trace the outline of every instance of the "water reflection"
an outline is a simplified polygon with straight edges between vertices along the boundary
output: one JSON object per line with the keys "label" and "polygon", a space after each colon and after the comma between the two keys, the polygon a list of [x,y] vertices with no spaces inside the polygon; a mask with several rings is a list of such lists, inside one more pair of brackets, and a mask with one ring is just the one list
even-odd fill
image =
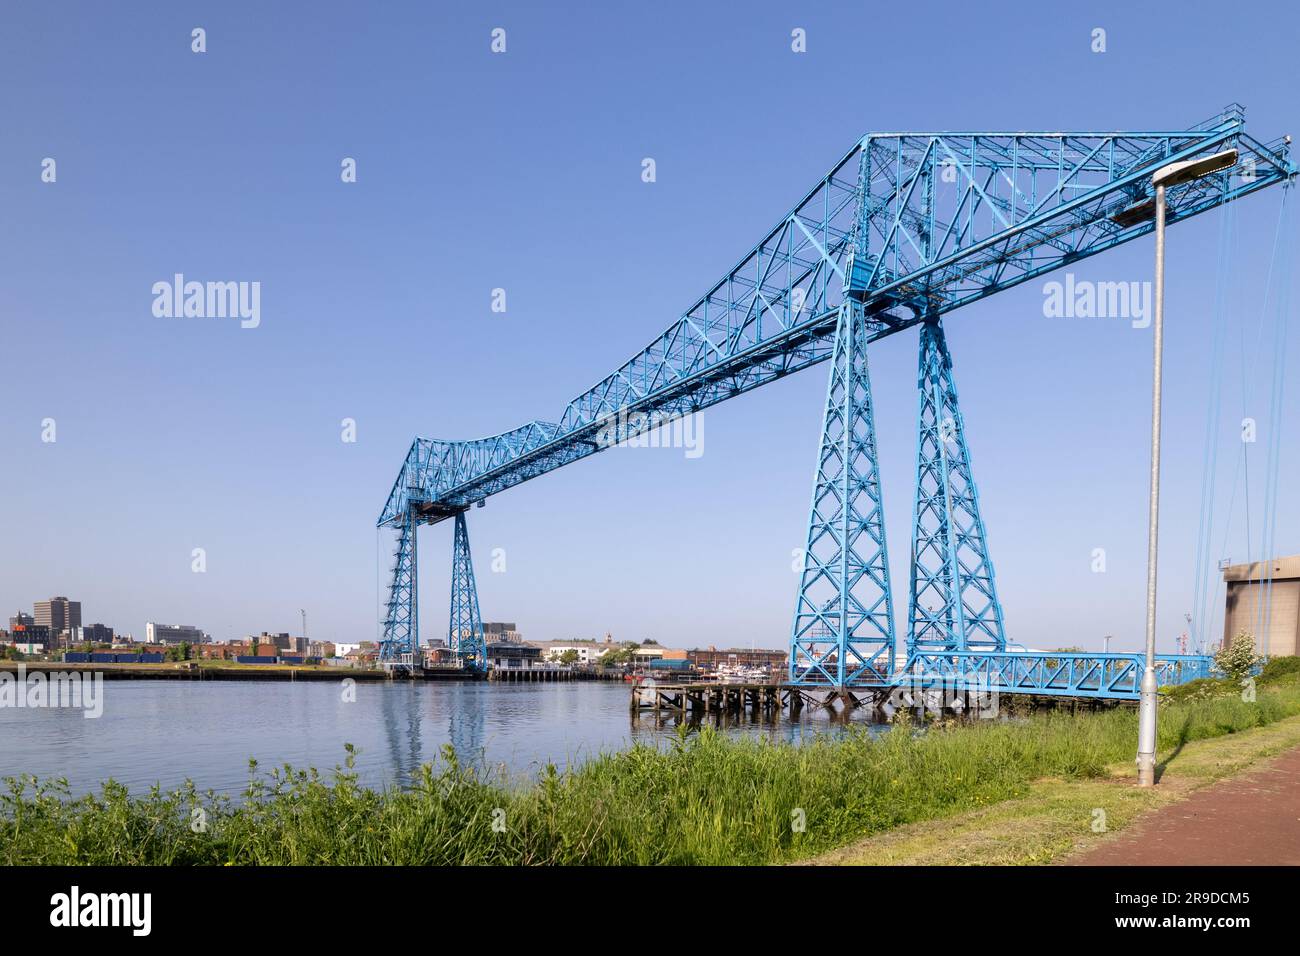
{"label": "water reflection", "polygon": [[421,722],[420,701],[415,684],[394,684],[390,692],[382,696],[381,712],[389,756],[389,762],[399,780],[409,781],[422,762],[420,726]]}
{"label": "water reflection", "polygon": [[485,714],[491,702],[480,698],[472,702],[471,706],[451,709],[447,716],[446,740],[454,749],[456,753],[471,762],[482,762],[487,760],[485,741]]}
{"label": "water reflection", "polygon": [[93,790],[110,776],[137,792],[157,783],[170,788],[191,777],[200,788],[235,794],[246,782],[250,756],[264,769],[286,763],[329,771],[344,761],[346,743],[356,746],[356,771],[365,785],[384,787],[406,783],[422,764],[437,762],[443,745],[452,744],[461,762],[502,771],[513,781],[533,779],[551,762],[561,768],[628,746],[631,741],[657,742],[714,725],[724,732],[797,742],[819,733],[841,734],[846,726],[870,726],[862,711],[846,719],[806,708],[796,721],[783,713],[680,714],[667,711],[629,716],[630,687],[601,683],[512,684],[408,682],[356,685],[354,701],[342,698],[335,683],[313,683],[106,681],[104,716],[92,721],[62,710],[0,708],[0,775],[66,776],[77,794]]}

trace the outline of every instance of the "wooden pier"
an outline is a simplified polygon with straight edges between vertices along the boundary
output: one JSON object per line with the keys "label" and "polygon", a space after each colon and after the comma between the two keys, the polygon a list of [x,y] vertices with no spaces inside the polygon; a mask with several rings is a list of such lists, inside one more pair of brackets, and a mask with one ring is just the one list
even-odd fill
{"label": "wooden pier", "polygon": [[622,681],[622,671],[614,668],[546,666],[512,668],[491,668],[488,673],[488,681],[518,683],[585,681]]}
{"label": "wooden pier", "polygon": [[830,686],[796,686],[778,682],[766,683],[688,682],[666,683],[648,680],[632,686],[630,704],[632,717],[651,712],[657,717],[750,716],[772,720],[786,710],[791,719],[798,719],[804,708],[823,711],[833,720],[845,720],[855,711],[864,710],[877,719],[886,719],[900,707],[920,715],[949,714],[982,717],[993,716],[1001,705],[1009,713],[1068,708],[1072,714],[1081,709],[1104,709],[1133,702],[1025,694],[1009,695],[1006,701],[989,711],[987,697],[972,691],[943,692],[936,690],[903,693],[901,704],[898,688],[837,688]]}
{"label": "wooden pier", "polygon": [[653,681],[646,681],[632,686],[630,709],[633,716],[650,710],[657,716],[665,714],[688,715],[733,715],[746,713],[774,717],[787,710],[793,718],[805,707],[825,709],[833,714],[845,714],[862,706],[877,706],[880,701],[871,691],[848,692],[829,687],[822,689],[795,686],[779,682],[755,683],[702,682],[665,684]]}

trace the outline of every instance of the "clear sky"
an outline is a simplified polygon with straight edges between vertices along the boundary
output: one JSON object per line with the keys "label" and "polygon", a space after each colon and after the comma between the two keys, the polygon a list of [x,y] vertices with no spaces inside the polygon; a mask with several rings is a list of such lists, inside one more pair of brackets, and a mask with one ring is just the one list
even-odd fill
{"label": "clear sky", "polygon": [[[650,340],[732,265],[861,134],[873,130],[1182,128],[1240,101],[1257,138],[1300,132],[1294,53],[1297,7],[1277,0],[1234,12],[1217,3],[1182,3],[1174,20],[1132,3],[1044,4],[690,3],[14,3],[0,11],[0,604],[4,617],[56,593],[82,600],[84,617],[142,637],[146,620],[199,625],[222,640],[264,630],[297,632],[303,607],[312,637],[368,640],[376,635],[378,515],[412,437],[474,438],[561,413],[566,403]],[[785,644],[796,590],[790,550],[802,546],[828,369],[824,365],[705,412],[704,455],[689,460],[680,449],[615,449],[515,488],[469,514],[483,613],[541,639],[604,635],[682,645]],[[1120,319],[1045,319],[1042,283],[1030,283],[950,315],[946,323],[1010,639],[1030,646],[1139,647],[1143,630],[1151,335]],[[1169,233],[1165,486],[1159,645],[1170,650],[1193,601],[1220,210]],[[1211,565],[1246,559],[1246,501],[1258,558],[1269,429],[1283,427],[1282,474],[1300,469],[1296,416],[1268,420],[1271,353],[1256,348],[1280,188],[1237,203]],[[871,359],[897,611],[904,620],[914,464],[916,333],[886,339]],[[260,323],[155,317],[151,287],[173,277],[261,282]],[[445,636],[451,525],[421,531],[422,637]],[[1148,238],[1077,265],[1079,280],[1149,280],[1153,245]],[[1300,553],[1300,505],[1284,486],[1276,516],[1276,552]],[[1238,477],[1242,414],[1259,420],[1259,441],[1249,448],[1249,495]],[[507,289],[507,313],[490,311],[495,287]],[[343,158],[357,160],[357,182],[340,181]],[[806,29],[807,53],[791,51],[792,29]],[[206,29],[206,53],[192,53],[192,28]],[[356,420],[357,442],[341,441],[342,419]],[[506,30],[506,53],[489,49],[495,27]],[[44,158],[56,160],[57,182],[41,182]],[[1092,572],[1093,549],[1106,549],[1106,573]],[[642,182],[643,158],[655,159],[657,182]],[[1094,27],[1106,30],[1106,52],[1092,53]],[[206,573],[192,572],[193,549],[206,550]],[[504,549],[506,572],[490,570],[494,548]],[[1283,407],[1296,411],[1300,388],[1292,382]],[[42,441],[44,419],[55,420],[56,442]]]}

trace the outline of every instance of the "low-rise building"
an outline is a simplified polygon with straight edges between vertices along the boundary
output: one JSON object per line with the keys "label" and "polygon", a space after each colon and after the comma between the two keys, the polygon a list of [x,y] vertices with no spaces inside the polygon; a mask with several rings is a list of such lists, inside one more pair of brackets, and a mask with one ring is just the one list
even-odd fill
{"label": "low-rise building", "polygon": [[490,643],[498,641],[510,643],[520,643],[524,640],[515,623],[495,622],[484,622],[482,624],[485,642]]}
{"label": "low-rise building", "polygon": [[423,651],[423,662],[426,667],[443,667],[456,666],[458,662],[449,647],[444,642],[439,645],[427,645]]}
{"label": "low-rise building", "polygon": [[184,643],[196,644],[208,642],[209,638],[200,628],[187,625],[174,625],[151,622],[146,622],[145,643],[157,645],[174,645]]}
{"label": "low-rise building", "polygon": [[279,657],[282,652],[274,643],[267,643],[257,638],[251,637],[243,641],[231,642],[224,646],[230,649],[230,655],[234,657],[245,656]]}
{"label": "low-rise building", "polygon": [[542,664],[542,649],[532,644],[514,642],[498,641],[486,645],[486,655],[489,666],[493,668],[508,669],[530,668]]}
{"label": "low-rise building", "polygon": [[20,645],[29,646],[40,645],[43,649],[51,645],[51,634],[49,626],[34,624],[11,624],[9,639],[16,647]]}
{"label": "low-rise building", "polygon": [[531,642],[541,650],[543,658],[549,661],[557,661],[572,651],[577,663],[585,665],[597,664],[605,654],[622,649],[622,645],[614,641],[607,635],[605,640],[599,642],[593,639],[576,639],[565,641],[553,641]]}
{"label": "low-rise building", "polygon": [[112,643],[115,638],[113,628],[105,626],[101,623],[81,626],[71,629],[69,636],[71,643]]}
{"label": "low-rise building", "polygon": [[378,645],[373,642],[363,642],[346,653],[343,657],[350,661],[361,663],[375,660],[378,656]]}
{"label": "low-rise building", "polygon": [[783,650],[760,648],[743,649],[739,648],[721,649],[712,646],[702,649],[695,649],[688,652],[688,658],[696,668],[702,671],[714,671],[720,668],[760,668],[774,674],[779,673],[786,668],[787,652]]}
{"label": "low-rise building", "polygon": [[279,652],[287,652],[291,636],[286,632],[271,633],[265,631],[256,636],[250,635],[244,639],[250,644],[255,643],[259,645],[271,645]]}

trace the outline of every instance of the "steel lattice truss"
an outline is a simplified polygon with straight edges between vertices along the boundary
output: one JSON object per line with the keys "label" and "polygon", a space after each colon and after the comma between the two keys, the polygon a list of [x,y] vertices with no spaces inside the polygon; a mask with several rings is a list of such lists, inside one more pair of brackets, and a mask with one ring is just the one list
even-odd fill
{"label": "steel lattice truss", "polygon": [[395,550],[382,640],[380,646],[381,660],[399,663],[404,654],[413,655],[418,645],[418,588],[416,534],[417,525],[413,513],[409,512],[399,526],[398,544]]}
{"label": "steel lattice truss", "polygon": [[[886,684],[921,691],[932,689],[994,693],[1026,693],[1036,695],[1138,700],[1145,661],[1143,654],[1034,653],[979,651],[949,652],[920,652],[909,655],[906,665]],[[1211,658],[1199,655],[1157,655],[1155,665],[1159,686],[1173,685],[1211,676]]]}
{"label": "steel lattice truss", "polygon": [[1006,643],[1001,612],[974,479],[946,341],[938,319],[921,325],[918,383],[920,406],[918,437],[918,472],[914,513],[908,651],[922,650],[1004,650]]}
{"label": "steel lattice truss", "polygon": [[448,645],[454,657],[465,666],[483,668],[486,664],[486,648],[474,575],[466,522],[463,512],[455,515],[455,523]]}
{"label": "steel lattice truss", "polygon": [[815,477],[804,562],[791,637],[791,676],[800,682],[842,685],[882,679],[891,672],[895,632],[866,346],[867,326],[859,304],[844,305],[835,341],[817,473]]}
{"label": "steel lattice truss", "polygon": [[[1287,139],[1263,143],[1245,134],[1243,110],[1236,106],[1192,129],[1131,132],[1002,132],[872,133],[863,138],[730,270],[646,348],[568,404],[556,422],[536,421],[493,437],[469,441],[414,439],[378,520],[381,526],[440,522],[501,491],[661,425],[832,357],[844,307],[857,317],[845,368],[856,368],[867,344],[943,314],[1153,231],[1151,219],[1131,214],[1151,203],[1150,174],[1165,164],[1232,147],[1240,154],[1235,168],[1169,188],[1167,222],[1177,222],[1295,176]],[[922,449],[921,476],[943,473],[970,491],[947,492],[946,503],[964,514],[939,534],[927,493],[924,526],[919,499],[910,635],[923,645],[950,649],[1003,647],[1001,620],[963,439],[961,467],[928,468]],[[876,596],[839,593],[840,621],[801,588],[791,651],[806,639],[807,670],[818,679],[869,678],[877,650],[845,643],[829,654],[812,646],[812,638],[873,635],[882,621]],[[888,590],[888,570],[874,558],[874,536],[841,555],[859,586]],[[865,471],[847,468],[851,483],[878,507],[873,464]],[[830,527],[815,502],[809,544],[819,522]],[[385,634],[402,635],[391,606]],[[921,597],[936,585],[945,597],[935,605]],[[413,627],[406,636],[412,649],[418,638]],[[943,427],[937,403],[929,414]],[[830,573],[812,571],[819,584]]]}
{"label": "steel lattice truss", "polygon": [[1152,231],[1150,220],[1120,226],[1110,216],[1150,198],[1149,175],[1162,164],[1234,145],[1242,155],[1236,169],[1169,189],[1169,222],[1177,222],[1294,176],[1286,143],[1261,144],[1244,133],[1242,110],[1234,106],[1212,121],[1189,130],[1135,132],[947,133],[879,133],[866,136],[778,222],[768,234],[658,338],[606,378],[571,401],[556,422],[537,421],[489,438],[467,441],[414,440],[380,517],[380,524],[398,523],[409,504],[429,523],[444,519],[472,503],[607,447],[601,438],[624,414],[681,414],[703,408],[830,357],[839,304],[848,296],[863,302],[872,341]]}

